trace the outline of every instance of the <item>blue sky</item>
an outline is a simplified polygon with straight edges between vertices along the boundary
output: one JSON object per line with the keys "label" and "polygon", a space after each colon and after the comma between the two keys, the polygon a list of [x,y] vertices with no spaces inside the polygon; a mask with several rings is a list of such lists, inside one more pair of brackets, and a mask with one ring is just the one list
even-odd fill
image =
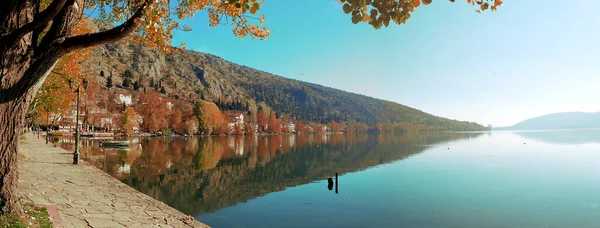
{"label": "blue sky", "polygon": [[227,25],[216,28],[207,27],[207,17],[201,13],[187,22],[194,30],[189,33],[177,32],[173,43],[187,42],[187,49],[214,54],[230,61],[286,77],[319,84],[404,104],[439,116],[499,126],[511,125],[525,119],[554,112],[577,111],[600,111],[600,15],[594,12],[600,5],[600,1],[589,0],[573,1],[522,0],[505,0],[499,11],[476,14],[473,7],[460,0],[454,3],[444,0],[437,0],[427,6],[420,6],[405,25],[396,25],[376,30],[366,24],[354,25],[335,0],[306,0],[300,1],[267,0],[261,9],[273,34],[265,41],[236,38]]}

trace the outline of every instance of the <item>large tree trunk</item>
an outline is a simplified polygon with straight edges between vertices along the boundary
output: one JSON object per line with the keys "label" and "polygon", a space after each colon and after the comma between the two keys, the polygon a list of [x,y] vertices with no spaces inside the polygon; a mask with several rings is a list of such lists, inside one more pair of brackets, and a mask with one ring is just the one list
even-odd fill
{"label": "large tree trunk", "polygon": [[0,134],[0,209],[4,213],[16,213],[20,214],[21,210],[17,201],[17,180],[18,166],[17,161],[18,139],[23,127],[24,119],[27,109],[27,102],[22,99],[18,99],[16,100],[0,104]]}
{"label": "large tree trunk", "polygon": [[[115,41],[123,38],[134,31],[152,0],[146,0],[134,14],[120,26],[100,32],[69,37],[80,17],[82,12],[77,5],[83,6],[83,0],[53,0],[43,11],[39,11],[38,0],[1,0],[0,13],[0,214],[11,213],[23,213],[17,201],[17,162],[18,140],[23,128],[28,107],[37,91],[60,57],[71,51],[96,45]],[[43,38],[38,39],[43,29],[45,32]]]}
{"label": "large tree trunk", "polygon": [[[17,181],[18,167],[17,160],[18,140],[24,121],[24,117],[28,108],[27,95],[18,97],[14,90],[10,90],[26,71],[31,55],[28,50],[28,45],[32,36],[25,36],[20,41],[15,44],[7,46],[4,45],[0,46],[0,65],[0,88],[2,91],[0,99],[0,214],[13,213],[22,214],[22,211],[17,201]],[[3,33],[13,30],[30,21],[33,13],[31,2],[25,1],[17,1],[13,2],[9,1],[9,7],[2,7],[0,21],[1,19],[0,32]]]}

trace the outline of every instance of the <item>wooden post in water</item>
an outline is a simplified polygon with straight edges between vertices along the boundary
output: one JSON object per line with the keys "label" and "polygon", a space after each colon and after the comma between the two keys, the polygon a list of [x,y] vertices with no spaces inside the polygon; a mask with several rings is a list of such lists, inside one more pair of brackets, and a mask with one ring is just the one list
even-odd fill
{"label": "wooden post in water", "polygon": [[336,173],[335,176],[335,193],[338,194],[338,173]]}

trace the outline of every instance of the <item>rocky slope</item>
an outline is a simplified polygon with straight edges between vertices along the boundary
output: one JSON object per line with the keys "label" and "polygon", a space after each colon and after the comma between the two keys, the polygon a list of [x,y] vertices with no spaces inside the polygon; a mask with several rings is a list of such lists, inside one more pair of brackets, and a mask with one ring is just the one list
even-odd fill
{"label": "rocky slope", "polygon": [[[115,85],[121,85],[125,69],[133,72],[134,80],[139,80],[146,89],[152,79],[155,83],[162,79],[162,84],[170,97],[192,103],[202,97],[210,101],[224,100],[241,102],[248,105],[249,110],[255,110],[258,105],[289,115],[293,118],[309,122],[324,123],[333,120],[340,122],[360,122],[373,125],[377,122],[389,123],[398,122],[435,126],[439,129],[466,130],[484,130],[483,126],[473,123],[456,121],[431,115],[421,111],[399,104],[314,84],[285,78],[229,62],[216,56],[192,51],[175,49],[171,54],[165,54],[138,44],[115,43],[97,47],[92,50],[91,58],[83,64],[86,71],[102,85],[111,74]],[[99,76],[102,70],[105,76]]]}

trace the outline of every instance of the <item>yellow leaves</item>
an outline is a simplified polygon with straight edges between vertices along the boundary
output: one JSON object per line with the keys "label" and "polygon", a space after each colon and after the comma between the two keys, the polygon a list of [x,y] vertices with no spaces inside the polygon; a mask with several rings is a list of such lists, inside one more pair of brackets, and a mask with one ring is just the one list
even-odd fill
{"label": "yellow leaves", "polygon": [[[173,37],[173,33],[178,30],[186,32],[191,31],[191,27],[187,25],[180,25],[176,20],[184,20],[188,18],[193,18],[196,13],[200,11],[206,11],[208,16],[208,22],[210,26],[215,27],[224,24],[231,24],[234,35],[241,37],[249,36],[262,39],[266,38],[271,32],[262,25],[265,23],[264,16],[258,13],[264,1],[262,0],[155,0],[142,19],[138,21],[140,25],[136,31],[131,35],[129,40],[135,42],[142,42],[146,45],[152,48],[158,48],[162,51],[167,53],[171,51],[171,41]],[[102,21],[109,24],[118,24],[131,17],[133,13],[137,10],[143,1],[129,0],[99,0],[88,6],[89,10],[97,10]]]}

